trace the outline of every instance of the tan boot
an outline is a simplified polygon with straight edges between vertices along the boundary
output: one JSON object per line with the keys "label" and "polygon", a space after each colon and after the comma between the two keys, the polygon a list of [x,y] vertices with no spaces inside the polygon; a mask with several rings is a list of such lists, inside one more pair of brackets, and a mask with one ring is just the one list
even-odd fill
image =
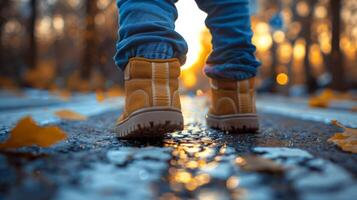
{"label": "tan boot", "polygon": [[212,98],[211,107],[207,115],[206,120],[209,127],[232,132],[256,132],[259,128],[258,118],[256,112],[255,97],[254,82],[254,78],[249,79],[241,81],[211,80],[211,86]]}
{"label": "tan boot", "polygon": [[142,58],[131,58],[124,72],[125,80],[125,105],[123,113],[119,119],[115,129],[118,137],[135,138],[142,138],[162,136],[165,133],[183,129],[183,117],[181,112],[181,108],[178,87],[178,78],[180,74],[180,64],[177,59],[158,60],[154,60]]}

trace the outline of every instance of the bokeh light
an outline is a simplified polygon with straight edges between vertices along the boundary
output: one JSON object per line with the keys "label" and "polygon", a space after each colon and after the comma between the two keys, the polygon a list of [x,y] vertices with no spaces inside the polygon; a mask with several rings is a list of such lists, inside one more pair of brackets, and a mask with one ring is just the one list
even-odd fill
{"label": "bokeh light", "polygon": [[279,73],[276,78],[277,83],[280,85],[286,85],[288,83],[289,79],[287,74],[283,73]]}

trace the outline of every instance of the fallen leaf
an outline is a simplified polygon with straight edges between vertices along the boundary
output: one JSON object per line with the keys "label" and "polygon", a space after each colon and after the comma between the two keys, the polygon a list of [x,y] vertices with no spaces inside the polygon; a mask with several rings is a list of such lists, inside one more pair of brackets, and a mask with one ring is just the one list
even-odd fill
{"label": "fallen leaf", "polygon": [[344,151],[353,153],[357,153],[357,129],[349,128],[348,128],[344,126],[336,120],[332,120],[331,123],[332,124],[341,128],[345,130],[341,133],[337,133],[333,136],[328,139],[328,142],[332,142],[333,143],[339,147]]}
{"label": "fallen leaf", "polygon": [[110,97],[118,97],[122,95],[122,91],[120,87],[117,85],[115,85],[113,86],[107,90],[107,96]]}
{"label": "fallen leaf", "polygon": [[67,79],[66,85],[68,89],[80,92],[89,92],[99,88],[103,88],[106,80],[98,71],[92,71],[92,73],[88,76],[90,77],[82,77],[81,73],[77,70],[72,73]]}
{"label": "fallen leaf", "polygon": [[0,88],[5,89],[12,90],[16,91],[19,90],[19,87],[17,83],[13,80],[9,78],[4,76],[0,76]]}
{"label": "fallen leaf", "polygon": [[[330,89],[324,89],[320,94],[309,98],[308,103],[310,107],[314,107],[325,108],[329,107],[333,100],[334,104],[335,103],[339,101],[355,101],[355,99],[356,99],[354,95],[350,93],[344,92],[335,91]],[[356,110],[356,108],[352,107],[351,109],[352,111]]]}
{"label": "fallen leaf", "polygon": [[65,110],[60,110],[54,113],[56,114],[56,115],[62,119],[66,120],[79,121],[83,121],[87,119],[87,117],[83,115],[73,111],[64,109]]}
{"label": "fallen leaf", "polygon": [[70,91],[69,90],[61,89],[59,90],[55,90],[54,93],[56,95],[62,100],[64,101],[68,101],[70,100],[72,95]]}
{"label": "fallen leaf", "polygon": [[5,142],[0,145],[0,149],[11,148],[16,148],[35,145],[42,147],[48,147],[61,141],[67,138],[67,134],[60,129],[59,127],[55,126],[41,127],[37,125],[31,117],[25,117],[19,121],[15,127],[11,130],[9,138]]}
{"label": "fallen leaf", "polygon": [[24,77],[25,82],[32,86],[33,87],[43,89],[47,89],[53,82],[56,77],[56,70],[55,63],[52,61],[46,60],[42,60],[35,68],[31,69],[29,69],[25,72]]}
{"label": "fallen leaf", "polygon": [[273,173],[283,173],[284,171],[285,170],[283,166],[277,163],[272,160],[258,156],[253,155],[249,155],[247,156],[237,157],[235,161],[238,166],[243,170],[248,171],[264,172]]}
{"label": "fallen leaf", "polygon": [[325,89],[317,96],[311,97],[309,100],[309,106],[313,107],[317,107],[324,108],[328,107],[331,100],[334,96],[334,95],[333,91],[329,89]]}
{"label": "fallen leaf", "polygon": [[96,98],[98,102],[103,102],[105,99],[105,95],[103,91],[101,90],[97,90],[96,93]]}

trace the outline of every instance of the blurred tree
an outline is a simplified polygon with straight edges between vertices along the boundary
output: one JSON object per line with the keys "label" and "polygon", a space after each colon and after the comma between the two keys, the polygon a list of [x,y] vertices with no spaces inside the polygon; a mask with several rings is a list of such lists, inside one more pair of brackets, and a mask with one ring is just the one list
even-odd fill
{"label": "blurred tree", "polygon": [[333,89],[340,90],[344,89],[344,68],[342,58],[342,53],[340,47],[340,39],[341,21],[340,17],[341,13],[341,1],[339,0],[330,0],[331,18],[332,29],[331,48],[331,52],[329,65],[329,69],[332,75],[332,81],[331,86]]}
{"label": "blurred tree", "polygon": [[301,19],[302,27],[304,27],[303,31],[301,31],[302,37],[304,38],[305,42],[305,51],[304,64],[305,78],[305,82],[307,86],[307,92],[309,93],[313,93],[317,88],[317,86],[316,77],[314,77],[311,64],[310,62],[309,53],[312,43],[312,26],[314,11],[315,6],[317,2],[317,0],[310,0],[309,11],[308,15],[302,17]]}
{"label": "blurred tree", "polygon": [[[278,46],[273,40],[270,50],[271,54],[271,63],[269,67],[269,77],[265,79],[258,90],[260,92],[277,92],[277,86],[275,80],[276,75],[277,77],[277,67],[279,63],[278,60],[278,56],[277,52]],[[280,14],[282,9],[280,0],[270,0],[265,2],[261,2],[265,8],[266,10],[270,10],[274,14],[269,14],[269,21],[270,29],[271,33],[272,33],[277,30],[282,28],[283,24],[280,24],[280,20],[276,20],[282,16]]]}
{"label": "blurred tree", "polygon": [[[271,47],[272,57],[271,72],[270,70],[271,76],[271,83],[273,83],[269,91],[272,92],[276,92],[276,86],[275,78],[277,75],[277,68],[279,64],[278,59],[278,52],[277,54],[278,45],[274,42],[273,42]],[[282,20],[280,23],[281,14],[280,14],[282,9],[281,4],[279,1],[274,0],[272,5],[273,5],[274,9],[276,9],[276,13],[272,16],[269,22],[271,28],[273,32],[277,30],[282,29],[283,24]]]}
{"label": "blurred tree", "polygon": [[84,46],[81,60],[80,73],[81,78],[86,79],[90,77],[92,69],[98,59],[97,54],[96,48],[97,46],[97,37],[95,25],[95,18],[98,11],[97,4],[97,0],[92,0],[88,1],[85,1],[85,28],[83,32],[84,44]]}
{"label": "blurred tree", "polygon": [[9,1],[0,1],[0,64],[3,64],[4,60],[3,49],[2,35],[5,22],[6,24],[7,18],[7,13],[8,7],[9,7],[11,2]]}
{"label": "blurred tree", "polygon": [[29,35],[29,45],[27,55],[27,63],[29,68],[36,68],[37,62],[37,52],[36,33],[36,28],[37,8],[37,0],[32,0],[29,2],[30,6],[30,12],[29,23],[27,27]]}

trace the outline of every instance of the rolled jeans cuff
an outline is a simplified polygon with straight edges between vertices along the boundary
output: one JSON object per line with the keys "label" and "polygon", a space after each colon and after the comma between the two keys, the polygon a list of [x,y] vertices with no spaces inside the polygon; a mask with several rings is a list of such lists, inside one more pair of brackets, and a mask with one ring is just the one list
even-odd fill
{"label": "rolled jeans cuff", "polygon": [[232,64],[224,64],[216,66],[211,66],[209,65],[205,67],[204,71],[207,76],[213,79],[214,79],[234,80],[239,81],[251,78],[256,76],[257,72],[257,66],[260,62],[255,62],[251,64],[253,65]]}
{"label": "rolled jeans cuff", "polygon": [[129,50],[124,53],[124,56],[118,56],[122,53],[118,52],[117,51],[116,60],[116,64],[123,70],[124,70],[130,58],[135,57],[141,57],[149,59],[166,59],[177,58],[181,64],[182,65],[184,64],[186,60],[186,56],[180,56],[173,47],[173,46],[167,43],[161,42],[154,42],[152,43],[147,43],[139,45]]}

